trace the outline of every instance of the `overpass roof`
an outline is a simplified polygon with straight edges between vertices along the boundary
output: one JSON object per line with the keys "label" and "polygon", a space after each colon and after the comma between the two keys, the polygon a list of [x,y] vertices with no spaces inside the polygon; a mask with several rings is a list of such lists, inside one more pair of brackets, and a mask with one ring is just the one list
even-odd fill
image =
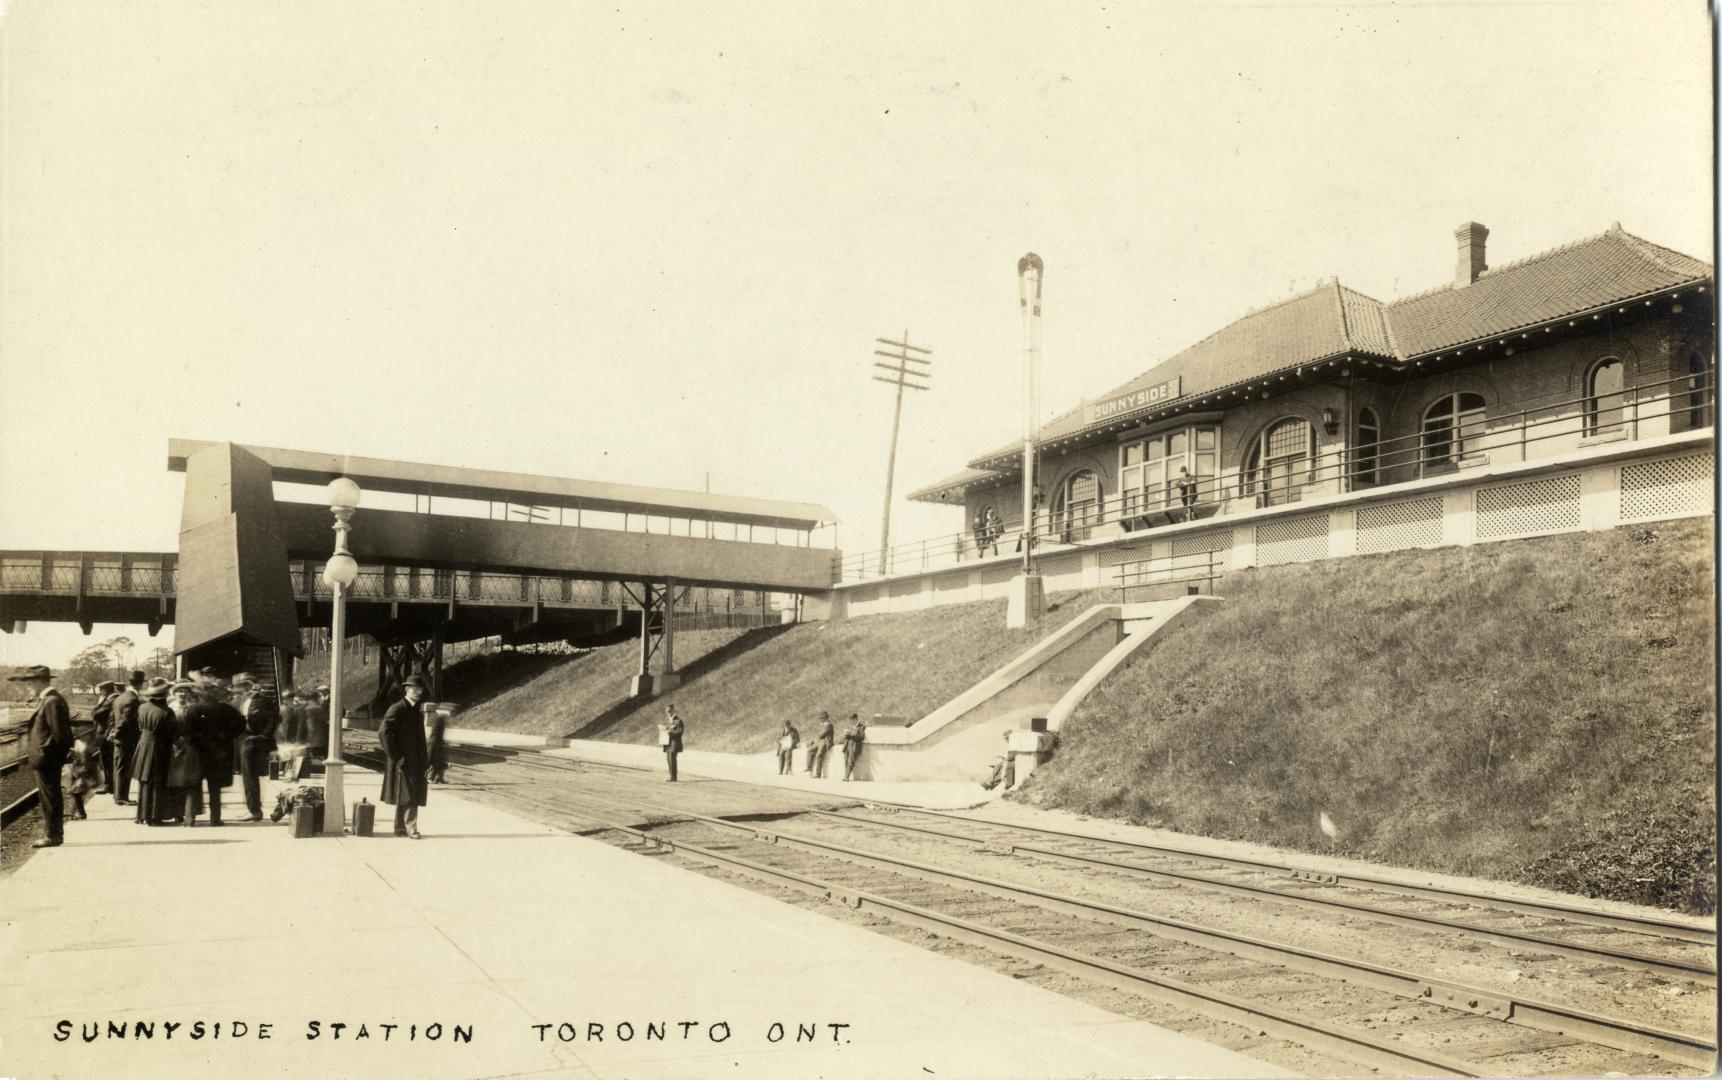
{"label": "overpass roof", "polygon": [[[269,464],[275,481],[323,485],[343,475],[372,490],[622,513],[645,514],[793,529],[809,529],[838,520],[832,510],[819,504],[741,497],[584,480],[248,445],[244,448]],[[176,438],[169,441],[168,470],[184,472],[188,455],[214,442]]]}

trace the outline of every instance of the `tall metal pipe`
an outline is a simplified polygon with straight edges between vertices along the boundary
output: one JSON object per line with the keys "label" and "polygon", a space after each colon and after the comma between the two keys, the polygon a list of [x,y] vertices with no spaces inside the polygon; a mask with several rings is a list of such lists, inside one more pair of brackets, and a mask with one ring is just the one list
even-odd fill
{"label": "tall metal pipe", "polygon": [[1018,263],[1020,305],[1024,324],[1025,358],[1025,418],[1023,452],[1023,518],[1022,567],[1025,574],[1032,573],[1033,562],[1034,494],[1036,482],[1034,463],[1034,446],[1037,438],[1039,341],[1042,286],[1045,265],[1039,256],[1031,252],[1022,257]]}

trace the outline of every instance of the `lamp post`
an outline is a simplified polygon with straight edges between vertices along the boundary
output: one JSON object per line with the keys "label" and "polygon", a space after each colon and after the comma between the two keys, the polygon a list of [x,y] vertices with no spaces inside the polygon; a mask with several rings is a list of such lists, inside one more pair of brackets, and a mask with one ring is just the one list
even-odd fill
{"label": "lamp post", "polygon": [[329,741],[325,767],[325,807],[323,831],[327,835],[340,836],[344,830],[344,762],[342,755],[344,709],[342,697],[342,659],[345,630],[345,608],[346,590],[357,577],[358,567],[348,548],[348,533],[362,494],[359,485],[349,478],[340,477],[330,482],[327,489],[328,503],[334,516],[335,548],[323,571],[323,579],[334,592],[330,645],[329,704]]}
{"label": "lamp post", "polygon": [[1039,618],[1044,606],[1043,582],[1033,562],[1034,520],[1034,492],[1037,481],[1034,465],[1034,444],[1037,438],[1039,331],[1044,263],[1037,254],[1030,252],[1018,261],[1019,295],[1024,326],[1025,423],[1023,445],[1022,493],[1023,505],[1022,528],[1022,565],[1020,574],[1013,579],[1007,607],[1007,628],[1020,628]]}

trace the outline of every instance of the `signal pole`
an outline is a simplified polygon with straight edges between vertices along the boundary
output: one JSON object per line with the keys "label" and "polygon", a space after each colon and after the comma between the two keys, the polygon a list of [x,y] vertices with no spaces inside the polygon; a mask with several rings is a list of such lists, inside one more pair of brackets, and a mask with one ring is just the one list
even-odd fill
{"label": "signal pole", "polygon": [[[892,377],[873,375],[872,379],[896,386],[895,403],[887,469],[881,543],[880,570],[882,575],[888,573],[890,516],[894,479],[894,471],[904,387],[927,390],[926,380],[930,380],[931,350],[909,344],[909,335],[906,329],[901,342],[877,337],[876,343],[894,348],[896,352],[875,349],[874,354],[897,362],[893,364],[875,361],[874,366],[890,373]],[[922,368],[911,368],[910,364],[920,364]],[[923,354],[915,357],[911,352]]]}

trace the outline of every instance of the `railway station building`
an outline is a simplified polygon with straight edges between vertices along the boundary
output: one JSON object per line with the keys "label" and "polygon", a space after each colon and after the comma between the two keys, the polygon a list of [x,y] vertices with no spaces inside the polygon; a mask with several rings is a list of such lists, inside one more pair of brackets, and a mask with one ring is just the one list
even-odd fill
{"label": "railway station building", "polygon": [[[1596,484],[1577,466],[1587,457],[1614,461],[1615,523],[1632,519],[1634,483],[1652,500],[1690,501],[1702,489],[1707,513],[1713,414],[1714,274],[1711,265],[1629,234],[1618,223],[1601,233],[1497,268],[1488,266],[1488,228],[1470,221],[1457,227],[1454,277],[1437,288],[1386,302],[1334,281],[1247,314],[1120,386],[1107,389],[1041,426],[1033,485],[1035,545],[1045,553],[1165,532],[1185,537],[1182,549],[1232,550],[1234,567],[1289,559],[1238,560],[1239,548],[1289,546],[1318,556],[1561,531],[1568,516],[1576,527]],[[948,564],[1008,555],[1021,537],[1023,472],[1020,441],[976,456],[961,471],[912,493],[911,499],[962,508],[962,533],[943,554]],[[1346,519],[1294,515],[1298,505],[1345,503]],[[1659,453],[1674,464],[1635,472],[1621,460]],[[1244,518],[1258,522],[1250,532],[1209,528]],[[870,563],[859,558],[844,578],[866,577]],[[867,597],[855,593],[850,609],[864,612]],[[1449,497],[1455,485],[1467,482],[1465,500]],[[1566,473],[1539,467],[1574,463]]]}

